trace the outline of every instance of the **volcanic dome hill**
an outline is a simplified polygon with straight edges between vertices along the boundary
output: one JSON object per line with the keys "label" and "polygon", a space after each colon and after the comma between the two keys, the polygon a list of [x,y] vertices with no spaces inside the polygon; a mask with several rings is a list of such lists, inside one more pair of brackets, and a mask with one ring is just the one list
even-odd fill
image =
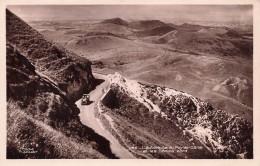
{"label": "volcanic dome hill", "polygon": [[150,29],[161,26],[165,26],[166,24],[158,20],[141,20],[139,21],[134,21],[129,23],[129,27],[140,30],[145,30]]}
{"label": "volcanic dome hill", "polygon": [[108,19],[101,22],[104,23],[111,23],[113,24],[126,26],[129,24],[127,22],[119,18],[114,18],[112,19]]}

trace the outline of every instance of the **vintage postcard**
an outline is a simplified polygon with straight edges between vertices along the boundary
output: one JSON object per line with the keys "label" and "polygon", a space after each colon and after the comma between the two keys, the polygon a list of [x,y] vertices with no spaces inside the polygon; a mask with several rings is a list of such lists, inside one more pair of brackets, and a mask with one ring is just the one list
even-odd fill
{"label": "vintage postcard", "polygon": [[[259,1],[223,2],[194,2],[186,3],[166,1],[150,3],[127,2],[99,3],[90,1],[73,3],[69,1],[63,3],[57,2],[5,1],[1,3],[2,21],[4,29],[1,41],[3,63],[3,86],[5,90],[2,119],[6,124],[3,130],[3,143],[1,156],[6,163],[11,165],[13,161],[26,163],[27,159],[116,159],[112,161],[126,161],[118,159],[141,159],[139,160],[127,160],[130,164],[147,161],[150,165],[167,159],[168,165],[176,162],[202,165],[207,162],[224,165],[226,161],[238,164],[257,165],[259,145],[256,141],[260,134],[255,130],[259,129],[257,111],[257,84],[259,88],[259,61],[256,42],[260,40],[256,30],[259,23],[255,20],[259,19]],[[184,159],[196,159],[193,163]],[[33,162],[45,162],[45,160],[33,160]],[[68,160],[58,160],[66,163]],[[54,160],[48,160],[49,164]],[[104,163],[108,160],[100,160]]]}

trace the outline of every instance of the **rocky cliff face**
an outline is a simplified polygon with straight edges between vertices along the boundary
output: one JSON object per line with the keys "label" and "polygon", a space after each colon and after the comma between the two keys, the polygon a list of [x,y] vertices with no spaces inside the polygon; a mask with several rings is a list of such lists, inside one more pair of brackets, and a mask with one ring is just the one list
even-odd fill
{"label": "rocky cliff face", "polygon": [[[164,129],[161,129],[156,135],[160,141],[164,142],[165,135],[169,134],[169,132],[175,132],[178,130],[182,131],[184,135],[189,135],[198,140],[211,152],[214,153],[217,158],[253,158],[253,129],[252,124],[244,118],[235,114],[230,114],[223,110],[216,109],[208,103],[204,102],[189,94],[169,88],[153,85],[146,85],[133,80],[129,80],[118,74],[110,75],[109,76],[111,83],[111,90],[112,95],[104,97],[105,101],[102,103],[112,110],[111,115],[119,117],[128,121],[132,124],[141,119],[138,125],[149,129],[150,125],[155,123],[154,117],[161,117],[159,125],[164,122]],[[151,121],[152,123],[144,124],[151,116],[151,112],[155,114]],[[112,107],[109,101],[109,97],[113,99],[113,103],[117,103],[117,107]],[[177,143],[171,140],[175,137],[169,136],[168,143]],[[157,126],[153,126],[152,130],[156,129]],[[116,112],[117,115],[113,115],[113,111]],[[170,128],[175,128],[175,130],[170,130]],[[204,158],[209,157],[204,154]],[[197,155],[192,154],[193,157]],[[171,124],[167,125],[166,122]]]}
{"label": "rocky cliff face", "polygon": [[214,86],[212,90],[223,95],[234,98],[236,100],[244,104],[252,107],[253,105],[253,94],[250,92],[253,92],[253,88],[252,81],[248,81],[246,78],[242,79],[238,77],[230,77],[221,83],[215,86]]}
{"label": "rocky cliff face", "polygon": [[86,93],[92,89],[94,85],[94,78],[92,74],[90,61],[84,58],[82,58],[73,53],[68,51],[61,47],[49,41],[42,35],[35,30],[18,17],[16,16],[7,9],[6,14],[7,43],[9,43],[22,53],[36,68],[36,70],[42,73],[50,78],[58,84],[59,88],[65,92],[67,97],[71,100],[75,101],[81,97],[82,93]]}
{"label": "rocky cliff face", "polygon": [[115,157],[110,150],[109,141],[97,134],[91,129],[81,124],[78,116],[79,110],[73,102],[72,102],[66,97],[64,92],[52,81],[40,73],[35,71],[35,67],[18,51],[14,49],[11,45],[7,45],[7,122],[7,158],[91,158],[111,158]]}
{"label": "rocky cliff face", "polygon": [[109,141],[97,134],[91,129],[81,124],[79,117],[78,118],[79,110],[73,102],[81,97],[82,93],[86,93],[92,89],[94,84],[94,79],[91,69],[91,63],[87,60],[78,56],[47,40],[39,33],[24,22],[19,18],[7,10],[6,12],[7,40],[7,53],[6,58],[7,68],[7,158],[103,158],[115,158],[110,149]]}

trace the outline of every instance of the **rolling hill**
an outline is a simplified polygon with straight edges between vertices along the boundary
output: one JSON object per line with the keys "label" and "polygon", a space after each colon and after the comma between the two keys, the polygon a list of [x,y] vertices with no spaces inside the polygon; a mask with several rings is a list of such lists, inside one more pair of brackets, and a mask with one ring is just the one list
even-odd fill
{"label": "rolling hill", "polygon": [[226,56],[243,56],[250,59],[252,58],[253,52],[252,47],[253,41],[249,39],[244,39],[239,36],[230,35],[231,32],[223,28],[216,28],[204,29],[204,28],[194,32],[179,30],[174,30],[167,33],[161,36],[148,37],[144,39],[144,41],[161,44],[168,44],[175,48],[177,47],[182,49],[195,51],[199,52],[219,55]]}
{"label": "rolling hill", "polygon": [[[109,23],[95,23],[84,29],[77,29],[78,24],[72,24],[70,25],[80,31],[80,35],[68,34],[72,38],[62,43],[67,43],[66,48],[94,61],[93,71],[105,74],[109,74],[120,71],[125,77],[151,83],[173,87],[199,97],[204,100],[211,102],[214,107],[227,110],[231,113],[236,113],[252,121],[252,82],[253,84],[252,66],[253,40],[250,39],[251,33],[250,28],[238,28],[207,26],[188,24],[177,25],[169,23],[164,23],[158,20],[139,20],[128,22],[128,26]],[[246,91],[243,101],[239,100],[235,95],[227,96],[217,91],[213,91],[213,88],[231,77],[237,77],[240,79],[246,79],[249,87]],[[147,32],[147,34],[137,36],[138,32]],[[121,31],[123,29],[128,31]]]}
{"label": "rolling hill", "polygon": [[119,18],[114,18],[112,19],[108,19],[101,22],[102,23],[109,23],[118,25],[127,26],[128,26],[128,22],[125,21]]}
{"label": "rolling hill", "polygon": [[128,26],[135,29],[140,30],[147,30],[162,26],[165,26],[166,24],[159,20],[142,20],[138,21],[134,21],[128,23],[130,24]]}

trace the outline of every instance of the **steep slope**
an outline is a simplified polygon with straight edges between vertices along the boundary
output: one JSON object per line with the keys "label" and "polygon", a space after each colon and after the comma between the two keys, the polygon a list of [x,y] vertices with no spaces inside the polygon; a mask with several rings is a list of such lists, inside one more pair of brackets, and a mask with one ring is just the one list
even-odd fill
{"label": "steep slope", "polygon": [[7,9],[6,14],[7,41],[28,58],[30,62],[34,64],[37,70],[41,72],[46,75],[57,83],[60,89],[64,91],[69,99],[76,101],[82,94],[91,90],[94,86],[94,78],[92,74],[90,61],[84,58],[82,58],[71,52],[70,52],[59,46],[54,44],[46,39],[45,37],[32,28],[22,20],[16,16]]}
{"label": "steep slope", "polygon": [[[217,158],[252,158],[253,148],[253,129],[251,124],[246,119],[235,114],[230,114],[224,111],[213,108],[209,103],[200,101],[199,99],[189,94],[172,89],[155,85],[147,85],[123,78],[119,73],[114,75],[109,75],[112,84],[111,87],[110,97],[113,102],[112,107],[111,104],[110,99],[105,97],[103,103],[112,110],[109,115],[113,117],[115,121],[120,118],[128,122],[134,126],[138,125],[143,129],[141,133],[131,137],[122,131],[126,130],[134,132],[133,129],[126,129],[122,128],[123,124],[117,127],[128,140],[133,140],[129,144],[133,146],[140,146],[144,140],[142,137],[146,131],[152,135],[151,133],[156,132],[156,136],[151,137],[156,137],[162,147],[162,142],[169,145],[179,144],[180,146],[184,143],[177,139],[173,136],[178,130],[182,131],[184,135],[189,135],[193,138],[201,143],[195,142],[195,145],[199,145],[203,144],[204,148],[215,154]],[[195,151],[205,156],[199,156],[206,158],[211,157],[204,151]],[[185,153],[190,158],[198,158],[193,153]],[[190,143],[187,138],[183,137],[182,139],[188,147]],[[160,124],[164,124],[164,129],[160,128]],[[155,143],[153,138],[149,143]],[[159,123],[154,121],[159,118]],[[158,126],[153,126],[155,122]],[[154,120],[150,121],[151,116]],[[149,145],[153,147],[157,145]],[[172,135],[168,132],[173,132]],[[174,130],[170,131],[172,127]],[[149,128],[153,125],[152,129]],[[188,155],[193,155],[193,157]],[[149,135],[144,136],[148,137]]]}
{"label": "steep slope", "polygon": [[29,62],[27,58],[20,53],[10,45],[7,45],[7,53],[6,57],[7,65],[7,158],[84,158],[112,158],[116,157],[111,152],[109,142],[104,138],[97,134],[91,129],[81,124],[78,116],[79,110],[74,103],[67,98],[55,83],[46,76],[37,71],[35,67]]}

